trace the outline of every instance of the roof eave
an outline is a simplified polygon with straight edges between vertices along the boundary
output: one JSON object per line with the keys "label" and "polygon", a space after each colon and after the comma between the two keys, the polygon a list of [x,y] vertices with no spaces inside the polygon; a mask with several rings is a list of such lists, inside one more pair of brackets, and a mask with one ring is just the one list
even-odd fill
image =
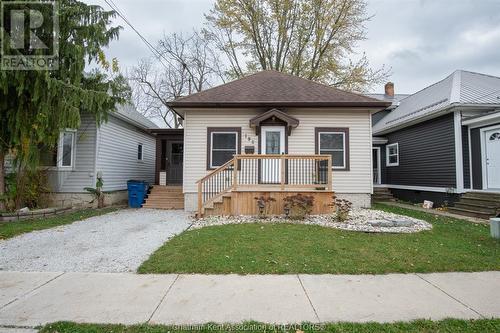
{"label": "roof eave", "polygon": [[389,107],[391,103],[381,101],[355,102],[278,102],[280,101],[272,102],[179,102],[173,101],[166,104],[172,108],[226,108],[249,107],[358,107],[381,108],[383,109]]}

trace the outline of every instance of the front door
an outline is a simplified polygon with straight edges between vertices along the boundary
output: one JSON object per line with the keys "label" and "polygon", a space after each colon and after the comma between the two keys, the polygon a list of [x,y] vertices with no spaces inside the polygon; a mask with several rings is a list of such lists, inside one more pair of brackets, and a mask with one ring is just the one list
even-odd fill
{"label": "front door", "polygon": [[[285,154],[285,126],[263,126],[261,129],[261,154]],[[281,159],[264,159],[261,163],[261,183],[270,183],[279,184],[281,181]]]}
{"label": "front door", "polygon": [[169,185],[178,184],[182,184],[183,174],[183,142],[179,141],[168,141],[167,152],[167,184]]}
{"label": "front door", "polygon": [[486,161],[487,185],[488,189],[500,189],[500,128],[492,130],[485,131],[485,139]]}

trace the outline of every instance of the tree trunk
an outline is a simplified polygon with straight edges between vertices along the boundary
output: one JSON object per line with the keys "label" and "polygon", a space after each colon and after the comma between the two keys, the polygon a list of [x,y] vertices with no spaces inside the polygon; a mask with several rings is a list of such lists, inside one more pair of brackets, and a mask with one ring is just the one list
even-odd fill
{"label": "tree trunk", "polygon": [[4,201],[3,197],[5,193],[5,165],[4,167],[5,161],[5,153],[1,148],[0,151],[0,211],[5,211],[6,209],[5,201]]}

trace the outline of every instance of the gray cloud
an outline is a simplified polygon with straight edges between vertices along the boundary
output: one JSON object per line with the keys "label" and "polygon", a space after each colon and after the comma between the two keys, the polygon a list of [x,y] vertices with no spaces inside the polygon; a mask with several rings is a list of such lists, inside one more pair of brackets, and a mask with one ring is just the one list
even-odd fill
{"label": "gray cloud", "polygon": [[[445,77],[456,69],[465,69],[500,76],[500,0],[369,0],[368,11],[375,16],[366,25],[368,39],[360,44],[358,48],[359,53],[364,51],[375,69],[385,64],[393,69],[391,80],[395,82],[397,92],[406,93],[414,92]],[[211,7],[214,0],[114,0],[127,17],[149,41],[155,42],[165,33],[188,31],[203,26],[204,15]],[[123,69],[135,65],[139,59],[151,55],[148,49],[121,19],[117,19],[116,23],[125,26],[119,41],[113,42],[108,51],[109,56],[118,58]],[[103,0],[82,0],[88,3],[100,4],[103,8],[108,8]],[[383,87],[372,87],[376,91],[381,91]]]}

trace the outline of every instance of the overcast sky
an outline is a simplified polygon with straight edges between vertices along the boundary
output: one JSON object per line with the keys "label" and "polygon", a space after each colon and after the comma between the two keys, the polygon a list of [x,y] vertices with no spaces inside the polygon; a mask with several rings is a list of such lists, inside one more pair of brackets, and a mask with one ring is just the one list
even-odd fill
{"label": "overcast sky", "polygon": [[[358,48],[359,53],[365,52],[373,68],[384,65],[393,69],[390,79],[395,83],[396,93],[413,93],[447,76],[456,69],[463,69],[500,76],[500,0],[369,0],[368,15],[375,15],[367,25],[368,39],[360,44]],[[165,33],[190,31],[203,25],[205,13],[212,7],[213,0],[114,0],[129,20],[153,45]],[[150,52],[134,32],[118,17],[116,22],[124,27],[119,40],[110,44],[109,56],[118,58],[122,68],[135,65],[138,59],[149,56]],[[109,8],[103,0],[82,0],[88,3],[99,4],[105,8]],[[383,92],[383,86],[372,88],[373,92]]]}

